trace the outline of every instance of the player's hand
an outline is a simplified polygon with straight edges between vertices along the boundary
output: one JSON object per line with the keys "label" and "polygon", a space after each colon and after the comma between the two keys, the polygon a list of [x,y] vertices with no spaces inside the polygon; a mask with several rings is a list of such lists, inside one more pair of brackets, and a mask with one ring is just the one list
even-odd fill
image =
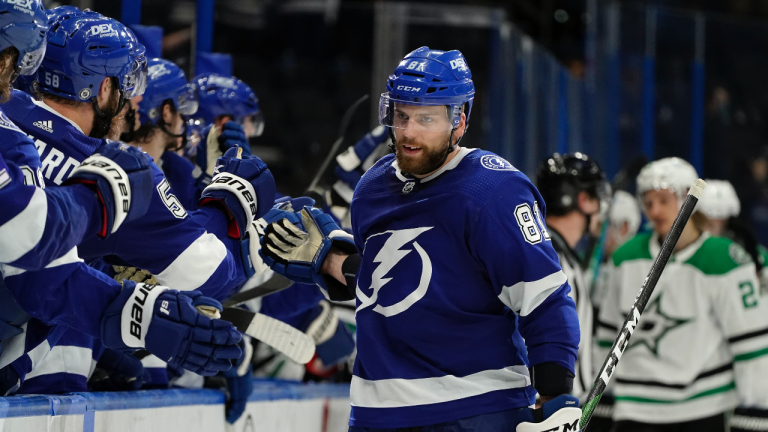
{"label": "player's hand", "polygon": [[578,398],[570,395],[561,395],[543,403],[541,407],[534,409],[526,408],[521,411],[520,417],[523,421],[516,426],[516,432],[535,432],[558,431],[578,431],[581,415],[581,411]]}
{"label": "player's hand", "polygon": [[219,135],[217,139],[219,144],[219,148],[222,153],[226,153],[230,149],[234,147],[239,147],[243,149],[243,155],[248,156],[252,155],[250,144],[242,126],[238,123],[234,121],[229,121],[221,126]]}
{"label": "player's hand", "polygon": [[128,391],[141,389],[145,382],[150,382],[150,376],[148,371],[144,367],[140,359],[128,354],[110,349],[106,349],[97,362],[97,368],[88,381],[88,386],[90,391]]}
{"label": "player's hand", "polygon": [[237,345],[241,339],[240,333],[228,322],[218,319],[212,319],[200,313],[196,307],[201,306],[209,307],[221,306],[214,300],[203,296],[197,291],[181,292],[160,286],[124,281],[121,295],[107,308],[101,323],[101,338],[106,347],[119,350],[135,348],[144,348],[170,365],[179,366],[201,375],[208,376],[231,369],[232,361],[241,357],[241,350]]}
{"label": "player's hand", "polygon": [[276,189],[274,178],[264,162],[256,156],[247,156],[241,159],[238,147],[233,147],[217,160],[216,170],[210,184],[205,188],[199,201],[199,206],[216,205],[225,211],[230,218],[229,235],[234,238],[243,239],[250,224],[265,214],[271,209]]}
{"label": "player's hand", "polygon": [[123,222],[134,220],[144,215],[148,209],[151,200],[153,187],[152,175],[149,157],[137,149],[126,144],[117,142],[111,142],[98,148],[94,154],[84,160],[80,166],[76,167],[64,184],[79,183],[87,186],[95,191],[102,208],[103,220],[101,230],[97,233],[101,237],[105,237],[115,232]]}
{"label": "player's hand", "polygon": [[315,284],[327,291],[329,284],[341,284],[335,279],[320,273],[323,264],[332,247],[336,247],[343,252],[351,254],[356,252],[352,236],[342,230],[330,216],[313,207],[305,207],[298,213],[275,211],[271,212],[267,227],[261,241],[260,253],[265,263],[274,271],[298,283]]}
{"label": "player's hand", "polygon": [[388,132],[386,127],[382,126],[378,126],[359,140],[345,151],[336,157],[337,165],[335,168],[335,173],[339,180],[334,184],[333,188],[346,202],[351,204],[352,194],[362,176],[368,168],[373,165],[378,158],[375,156],[384,155],[376,149],[388,139]]}
{"label": "player's hand", "polygon": [[293,212],[299,210],[305,206],[312,206],[316,203],[312,198],[306,197],[302,197],[292,198],[288,196],[284,196],[274,201],[273,208],[264,216],[254,221],[248,229],[245,237],[241,242],[241,254],[243,261],[243,267],[248,278],[263,272],[270,268],[263,261],[259,253],[261,246],[260,242],[261,238],[264,234],[264,230],[268,224],[267,219],[273,220],[273,215],[280,215],[282,211],[289,212]]}
{"label": "player's hand", "polygon": [[253,390],[253,376],[251,362],[253,351],[250,341],[243,339],[240,345],[243,353],[233,368],[223,374],[226,379],[227,384],[226,419],[228,423],[233,424],[238,420],[245,410],[249,397]]}

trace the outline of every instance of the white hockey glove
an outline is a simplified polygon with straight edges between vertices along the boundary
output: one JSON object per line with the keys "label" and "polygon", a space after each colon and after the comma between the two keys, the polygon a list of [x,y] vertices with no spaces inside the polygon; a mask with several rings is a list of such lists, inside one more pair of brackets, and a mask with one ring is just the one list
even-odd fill
{"label": "white hockey glove", "polygon": [[543,404],[541,408],[533,409],[527,408],[520,416],[529,421],[519,423],[516,428],[516,432],[571,432],[579,431],[579,423],[582,413],[579,407],[579,402],[578,398],[568,395],[561,395]]}

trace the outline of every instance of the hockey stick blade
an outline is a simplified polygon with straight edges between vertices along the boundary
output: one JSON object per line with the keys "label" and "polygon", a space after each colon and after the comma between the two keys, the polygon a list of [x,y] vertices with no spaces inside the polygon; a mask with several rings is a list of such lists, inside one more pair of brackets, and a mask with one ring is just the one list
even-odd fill
{"label": "hockey stick blade", "polygon": [[357,100],[348,108],[343,117],[339,131],[339,135],[336,141],[332,145],[331,149],[312,180],[307,190],[314,190],[323,174],[324,174],[332,159],[335,158],[339,148],[343,141],[350,123],[353,115],[359,106],[369,98],[368,93]]}
{"label": "hockey stick blade", "polygon": [[221,314],[221,319],[231,322],[241,333],[252,337],[270,346],[297,363],[306,364],[311,360],[315,352],[315,345],[312,338],[299,330],[280,321],[262,314],[251,312],[243,309],[233,308],[225,308]]}
{"label": "hockey stick blade", "polygon": [[707,186],[703,180],[699,179],[693,183],[669,233],[663,243],[659,253],[641,287],[616,339],[613,344],[607,357],[602,366],[588,395],[582,411],[582,415],[579,425],[579,430],[584,431],[602,395],[614,372],[618,362],[627,346],[630,338],[638,324],[639,320],[672,253],[678,241],[683,230],[691,216],[702,191]]}
{"label": "hockey stick blade", "polygon": [[224,307],[232,307],[240,305],[248,301],[278,292],[288,288],[294,284],[294,282],[276,273],[274,273],[270,279],[262,284],[248,290],[237,293],[222,303]]}

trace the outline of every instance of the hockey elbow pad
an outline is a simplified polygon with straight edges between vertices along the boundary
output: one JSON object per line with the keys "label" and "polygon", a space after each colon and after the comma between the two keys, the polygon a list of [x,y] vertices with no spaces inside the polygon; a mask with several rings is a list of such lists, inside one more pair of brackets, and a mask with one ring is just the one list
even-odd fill
{"label": "hockey elbow pad", "polygon": [[230,220],[228,232],[230,237],[240,239],[244,238],[248,228],[253,221],[261,217],[271,209],[276,190],[274,178],[264,162],[256,156],[248,156],[244,159],[238,159],[238,147],[233,147],[217,160],[216,169],[210,183],[203,191],[198,203],[200,206],[217,205],[226,212]]}
{"label": "hockey elbow pad", "polygon": [[144,215],[148,209],[151,201],[153,187],[152,174],[148,157],[137,149],[123,143],[111,142],[98,148],[95,153],[83,161],[81,165],[75,168],[70,176],[64,184],[78,183],[83,184],[95,191],[102,208],[102,226],[97,235],[103,238],[117,231],[122,223],[134,220]]}
{"label": "hockey elbow pad", "polygon": [[331,217],[314,207],[304,207],[300,213],[283,212],[282,217],[268,225],[262,238],[260,253],[266,264],[274,271],[298,283],[315,284],[327,292],[331,289],[336,291],[346,289],[342,283],[329,276],[320,274],[323,263],[333,246],[347,254],[356,254],[356,249],[351,235],[341,230]]}

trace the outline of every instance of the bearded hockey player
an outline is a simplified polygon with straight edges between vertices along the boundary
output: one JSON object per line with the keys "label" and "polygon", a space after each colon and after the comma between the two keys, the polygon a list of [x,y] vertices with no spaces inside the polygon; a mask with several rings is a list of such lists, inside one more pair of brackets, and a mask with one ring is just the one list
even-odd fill
{"label": "bearded hockey player", "polygon": [[[3,198],[2,239],[14,242],[11,247],[3,248],[3,261],[14,265],[2,265],[4,279],[0,292],[4,299],[0,313],[3,322],[0,338],[3,342],[0,376],[0,394],[12,393],[20,384],[24,375],[5,365],[25,353],[25,335],[46,340],[46,325],[34,320],[30,322],[31,315],[45,323],[66,325],[103,340],[105,345],[119,349],[144,347],[180,366],[208,374],[231,367],[228,360],[240,354],[236,344],[240,338],[228,323],[199,315],[192,304],[207,304],[213,300],[196,295],[188,296],[165,288],[127,282],[121,285],[86,267],[78,257],[72,235],[48,239],[50,225],[58,220],[86,226],[85,235],[107,237],[114,234],[122,223],[141,216],[144,211],[132,212],[146,204],[142,196],[149,190],[148,162],[143,155],[119,144],[105,144],[80,167],[75,167],[70,177],[73,183],[83,183],[90,194],[98,193],[96,208],[88,206],[97,216],[69,219],[77,214],[65,211],[76,203],[62,200],[54,201],[50,197],[65,197],[65,190],[83,192],[80,184],[43,193],[37,185],[42,178],[34,144],[1,111],[2,121],[0,154],[10,158],[6,174],[10,174],[3,183],[3,194],[15,193],[7,200]],[[0,85],[3,100],[7,100],[9,88],[15,74],[35,72],[45,50],[46,25],[42,4],[33,0],[27,6],[0,3],[0,59]],[[136,293],[143,298],[140,309],[150,308],[140,330],[128,333],[129,323],[121,323],[121,312],[135,307]],[[40,250],[39,244],[56,242],[69,246],[60,256],[50,255],[40,263],[46,265],[44,270],[38,265],[15,265],[34,254],[50,254],[50,249]],[[216,344],[205,359],[194,353],[200,349],[200,343]],[[110,173],[121,170],[128,183],[118,184]],[[135,200],[126,209],[123,199],[130,199],[130,192],[136,192]],[[199,339],[199,330],[209,331],[211,339]],[[6,212],[20,210],[14,218],[6,219]],[[7,259],[9,255],[17,254],[24,251],[20,259]],[[159,315],[161,303],[167,306],[164,314]],[[28,282],[14,285],[10,280],[21,280]],[[90,315],[82,314],[83,308],[88,308]],[[39,323],[37,333],[31,324]],[[41,238],[37,229],[44,226]],[[24,181],[28,186],[16,187]],[[58,204],[62,204],[62,211],[57,211]]]}
{"label": "bearded hockey player", "polygon": [[[683,231],[615,373],[612,381],[615,398],[613,417],[615,431],[727,431],[730,412],[738,406],[765,407],[768,400],[768,335],[768,301],[760,295],[755,265],[743,248],[730,240],[702,233],[701,216],[695,213]],[[677,158],[666,158],[647,164],[637,178],[637,193],[643,210],[653,226],[653,232],[638,235],[614,252],[608,279],[608,290],[600,308],[598,337],[610,346],[638,291],[638,282],[646,276],[678,212],[687,191],[698,176],[691,164]]]}
{"label": "bearded hockey player", "polygon": [[[539,192],[524,175],[496,154],[458,146],[468,126],[475,90],[467,63],[459,51],[440,51],[422,47],[407,55],[390,76],[380,100],[380,123],[390,128],[395,154],[380,159],[359,181],[351,206],[354,240],[340,230],[329,216],[307,207],[299,213],[278,214],[264,232],[262,252],[272,269],[297,281],[318,283],[336,301],[357,297],[356,315],[358,351],[351,388],[352,409],[349,431],[409,430],[420,427],[432,431],[540,431],[567,426],[575,429],[580,413],[577,399],[570,395],[579,340],[578,320],[569,285],[544,226],[545,207]],[[533,406],[538,391],[544,410],[534,417]]]}
{"label": "bearded hockey player", "polygon": [[593,309],[583,263],[574,250],[577,244],[588,232],[591,220],[600,216],[601,209],[605,210],[610,196],[610,187],[605,179],[605,174],[596,163],[585,154],[578,153],[561,155],[556,153],[541,163],[538,169],[536,184],[547,207],[545,222],[554,248],[558,255],[560,264],[572,288],[570,294],[576,304],[579,317],[581,339],[578,360],[575,373],[573,395],[582,398],[586,396],[593,383],[592,364]]}

